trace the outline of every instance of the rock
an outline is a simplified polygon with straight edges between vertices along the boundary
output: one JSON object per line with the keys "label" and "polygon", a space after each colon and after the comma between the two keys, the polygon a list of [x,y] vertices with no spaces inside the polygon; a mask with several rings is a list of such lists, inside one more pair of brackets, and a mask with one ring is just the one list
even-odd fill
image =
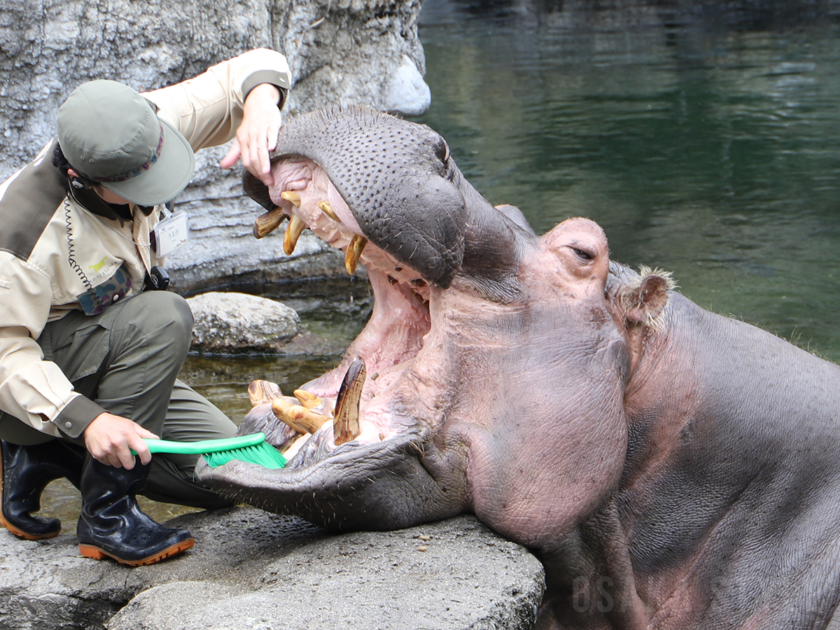
{"label": "rock", "polygon": [[399,114],[412,115],[425,112],[429,105],[429,88],[416,92],[411,88],[398,98],[392,96],[401,91],[400,71],[404,65],[410,63],[421,78],[425,73],[425,56],[418,36],[417,23],[422,2],[415,0],[292,0],[285,14],[276,12],[285,29],[279,49],[287,55],[295,83],[289,102],[289,111],[293,114],[302,113],[330,105],[367,104],[377,109]]}
{"label": "rock", "polygon": [[409,116],[415,116],[423,114],[431,104],[431,93],[429,87],[424,81],[415,64],[410,58],[404,57],[402,63],[394,74],[386,95],[385,106],[388,111],[398,111]]}
{"label": "rock", "polygon": [[[31,160],[54,135],[57,108],[75,87],[88,80],[103,78],[120,80],[140,90],[165,86],[200,73],[213,64],[255,47],[270,47],[287,55],[294,84],[284,112],[289,116],[336,103],[368,105],[380,109],[416,115],[428,107],[428,88],[422,80],[426,65],[416,29],[421,0],[187,0],[183,2],[108,0],[94,3],[78,0],[38,4],[37,8],[17,0],[0,0],[0,91],[5,115],[0,120],[0,182]],[[194,182],[174,203],[190,215],[193,241],[173,255],[168,262],[174,289],[183,294],[229,286],[233,282],[256,284],[344,275],[342,255],[331,251],[312,235],[304,236],[292,257],[286,257],[276,237],[256,241],[251,235],[252,223],[262,209],[243,196],[239,171],[223,171],[217,167],[226,147],[199,152]]]}
{"label": "rock", "polygon": [[256,296],[240,293],[209,292],[187,299],[194,318],[191,348],[203,354],[225,354],[253,352],[291,354],[312,353],[324,353],[326,343],[304,329],[297,313],[292,309],[279,302]]}
{"label": "rock", "polygon": [[286,629],[331,630],[338,628],[403,629],[532,628],[545,585],[541,563],[522,547],[498,537],[470,516],[393,532],[362,532],[333,536],[298,518],[277,516],[247,507],[181,516],[170,523],[191,530],[197,545],[185,554],[152,566],[131,569],[109,561],[96,562],[79,556],[75,539],[67,534],[44,542],[22,541],[0,530],[0,555],[4,569],[0,574],[0,630],[78,629],[142,630],[237,629]]}

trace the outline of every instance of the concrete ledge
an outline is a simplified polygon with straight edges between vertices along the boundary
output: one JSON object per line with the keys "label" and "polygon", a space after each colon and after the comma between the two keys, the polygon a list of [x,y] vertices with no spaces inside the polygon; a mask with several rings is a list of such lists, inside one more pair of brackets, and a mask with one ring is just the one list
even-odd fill
{"label": "concrete ledge", "polygon": [[250,508],[184,515],[170,522],[191,529],[197,546],[183,555],[156,565],[131,569],[109,561],[97,562],[80,557],[74,536],[62,535],[50,541],[24,542],[3,530],[0,534],[0,629],[19,630],[105,628],[112,630],[254,629],[305,628],[309,630],[348,628],[401,629],[532,628],[545,585],[542,565],[527,550],[496,535],[470,516],[394,532],[362,532],[333,536],[300,519],[278,516]]}

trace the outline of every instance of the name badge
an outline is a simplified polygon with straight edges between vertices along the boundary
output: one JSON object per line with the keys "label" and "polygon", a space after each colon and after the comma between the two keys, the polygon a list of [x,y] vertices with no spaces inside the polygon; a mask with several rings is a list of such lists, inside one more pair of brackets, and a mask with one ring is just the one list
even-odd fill
{"label": "name badge", "polygon": [[160,258],[166,257],[171,253],[185,244],[188,240],[189,227],[188,218],[185,212],[181,211],[171,216],[157,224],[154,229],[156,255]]}

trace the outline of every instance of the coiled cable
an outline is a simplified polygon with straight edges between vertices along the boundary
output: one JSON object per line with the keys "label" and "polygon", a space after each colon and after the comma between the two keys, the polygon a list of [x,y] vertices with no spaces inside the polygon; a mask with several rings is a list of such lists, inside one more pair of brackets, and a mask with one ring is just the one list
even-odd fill
{"label": "coiled cable", "polygon": [[65,228],[68,246],[68,263],[73,270],[77,273],[94,303],[95,308],[101,308],[101,300],[94,289],[92,284],[81,267],[75,259],[75,246],[73,240],[71,221],[71,205],[69,199],[71,196],[75,198],[70,181],[68,180],[66,188],[68,193],[64,199]]}

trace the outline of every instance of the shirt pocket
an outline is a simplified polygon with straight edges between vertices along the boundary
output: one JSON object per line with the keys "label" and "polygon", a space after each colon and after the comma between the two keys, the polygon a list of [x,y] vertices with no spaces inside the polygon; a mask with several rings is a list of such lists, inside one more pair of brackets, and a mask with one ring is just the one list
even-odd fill
{"label": "shirt pocket", "polygon": [[86,315],[90,316],[101,315],[107,307],[127,298],[131,292],[133,284],[127,266],[123,263],[111,277],[94,287],[90,287],[84,292],[76,296]]}

